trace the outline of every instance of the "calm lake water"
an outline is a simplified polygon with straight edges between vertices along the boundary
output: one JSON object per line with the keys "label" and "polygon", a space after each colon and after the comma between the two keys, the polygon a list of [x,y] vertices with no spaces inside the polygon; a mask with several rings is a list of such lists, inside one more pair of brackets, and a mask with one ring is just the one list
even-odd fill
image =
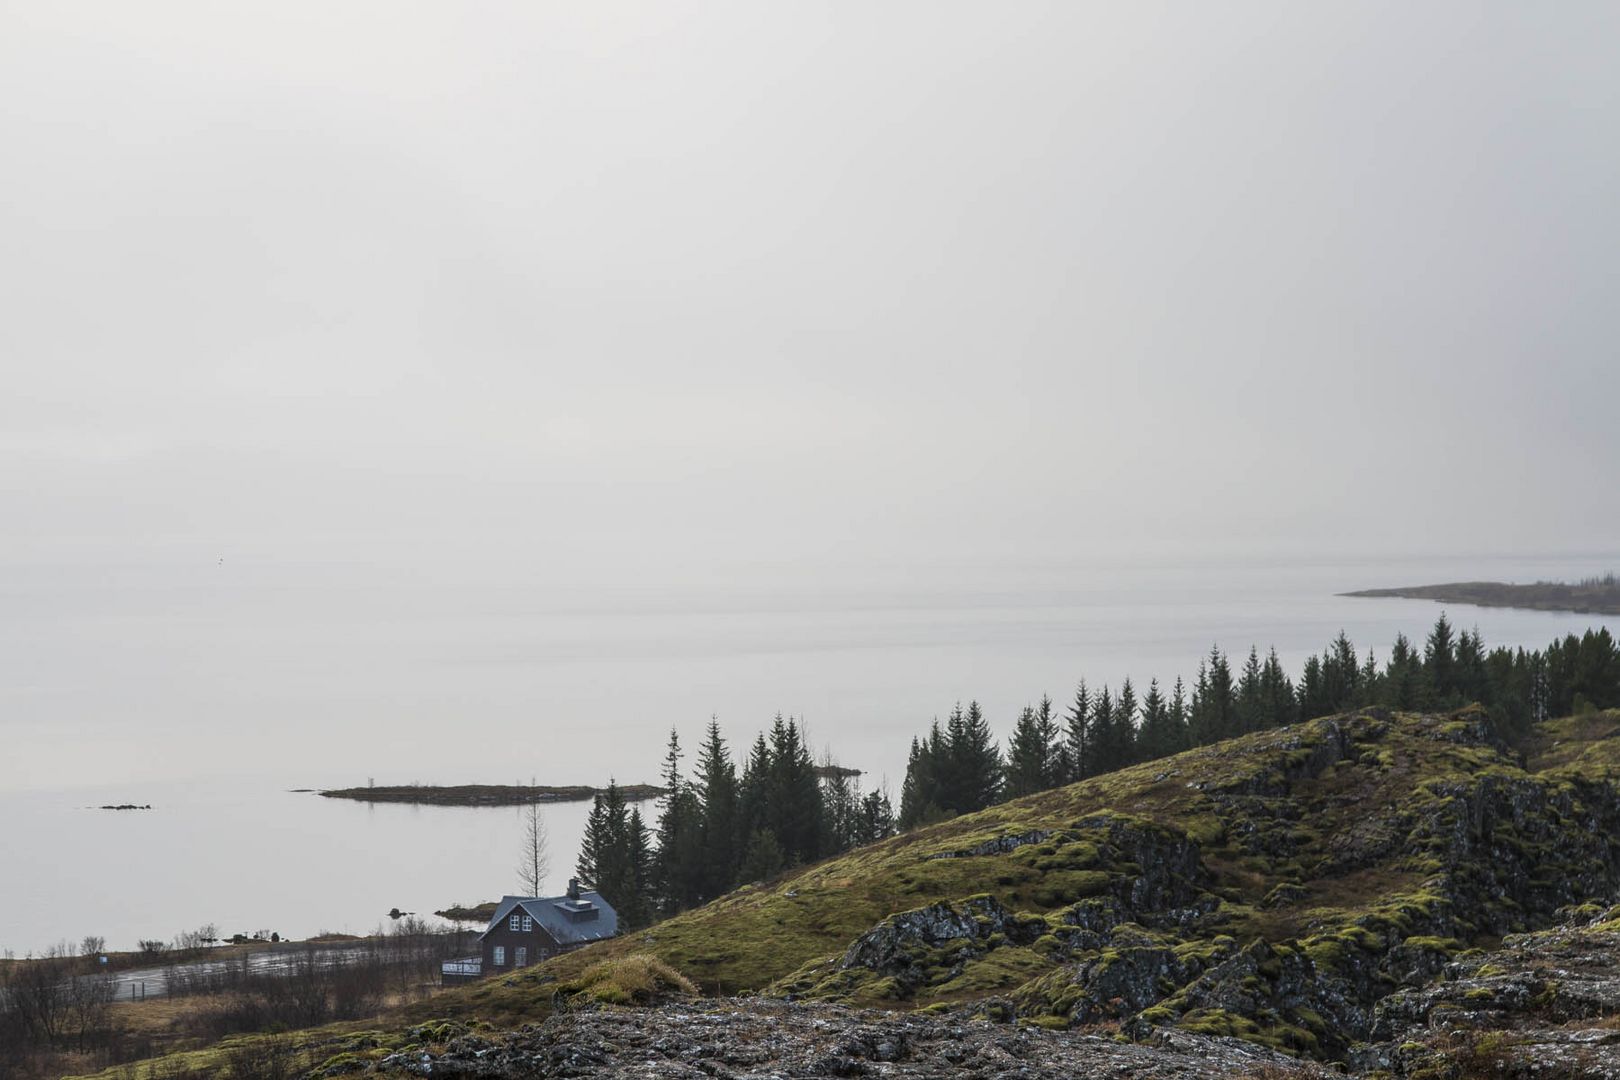
{"label": "calm lake water", "polygon": [[[654,590],[452,583],[281,568],[216,566],[84,573],[0,571],[0,948],[23,953],[95,932],[116,948],[212,922],[227,933],[270,928],[290,936],[373,929],[391,907],[420,912],[515,890],[519,810],[368,806],[290,792],[290,788],[404,782],[570,783],[655,780],[670,725],[692,746],[713,713],[734,745],[746,744],[776,711],[806,716],[814,744],[898,792],[908,739],[959,699],[978,698],[1003,735],[1021,707],[1046,691],[1062,703],[1081,674],[1094,682],[1190,676],[1213,641],[1235,654],[1275,645],[1291,672],[1340,630],[1384,656],[1397,631],[1419,641],[1441,609],[1432,602],[1336,598],[1338,590],[1465,579],[1564,579],[1620,566],[1620,556],[1586,558],[1201,566],[1111,566],[974,585]],[[1598,617],[1457,607],[1452,620],[1481,630],[1488,643],[1540,647],[1555,636],[1604,622]],[[586,803],[547,806],[554,888],[560,889],[574,861]],[[151,802],[152,811],[106,812],[87,806]]]}

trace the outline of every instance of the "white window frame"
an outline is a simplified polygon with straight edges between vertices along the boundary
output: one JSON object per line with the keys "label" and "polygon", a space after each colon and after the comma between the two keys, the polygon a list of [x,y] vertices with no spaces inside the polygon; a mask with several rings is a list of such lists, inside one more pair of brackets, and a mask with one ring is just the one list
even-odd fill
{"label": "white window frame", "polygon": [[532,932],[533,928],[533,917],[525,913],[522,918],[522,932]]}
{"label": "white window frame", "polygon": [[514,912],[509,917],[509,929],[516,932],[519,928],[520,922],[520,917],[518,913]]}
{"label": "white window frame", "polygon": [[505,947],[500,945],[493,946],[493,966],[505,966]]}
{"label": "white window frame", "polygon": [[528,961],[526,946],[516,946],[514,950],[514,966],[519,967],[526,966]]}

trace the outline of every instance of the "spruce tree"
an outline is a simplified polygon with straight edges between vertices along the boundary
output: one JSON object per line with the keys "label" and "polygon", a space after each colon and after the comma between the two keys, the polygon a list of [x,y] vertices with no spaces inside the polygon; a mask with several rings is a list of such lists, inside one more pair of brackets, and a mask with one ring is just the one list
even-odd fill
{"label": "spruce tree", "polygon": [[1105,774],[1119,767],[1120,763],[1115,757],[1117,742],[1113,729],[1114,719],[1113,699],[1106,683],[1101,691],[1094,695],[1091,712],[1091,730],[1093,775]]}
{"label": "spruce tree", "polygon": [[1207,659],[1201,658],[1188,710],[1188,740],[1190,746],[1199,746],[1214,740],[1214,720],[1211,714],[1209,667]]}
{"label": "spruce tree", "polygon": [[750,751],[739,787],[739,838],[751,838],[754,832],[770,827],[768,816],[771,776],[771,754],[764,733],[759,733]]}
{"label": "spruce tree", "polygon": [[740,831],[738,779],[716,719],[711,718],[705,743],[699,754],[697,774],[697,791],[701,805],[701,857],[699,879],[700,899],[711,899],[729,890],[735,882],[741,855],[742,836]]}
{"label": "spruce tree", "polygon": [[655,913],[653,901],[656,873],[650,835],[638,807],[631,809],[624,828],[624,901],[614,905],[620,916],[621,924],[627,929],[635,929],[651,924]]}
{"label": "spruce tree", "polygon": [[1237,730],[1243,733],[1258,731],[1265,726],[1264,697],[1262,691],[1262,670],[1256,647],[1252,645],[1239,678],[1237,690]]}
{"label": "spruce tree", "polygon": [[1128,676],[1124,681],[1120,694],[1115,706],[1111,731],[1111,756],[1115,762],[1115,768],[1121,768],[1138,760],[1136,748],[1138,703],[1132,681]]}
{"label": "spruce tree", "polygon": [[1048,786],[1047,765],[1050,749],[1034,708],[1026,706],[1022,711],[1009,740],[1004,775],[1004,793],[1007,798],[1013,799],[1043,790]]}
{"label": "spruce tree", "polygon": [[1173,752],[1168,707],[1161,692],[1158,679],[1152,678],[1142,703],[1142,719],[1137,739],[1140,760],[1155,760]]}
{"label": "spruce tree", "polygon": [[797,722],[778,715],[771,729],[765,822],[775,837],[788,864],[815,860],[822,855],[826,845],[824,808],[819,782],[800,727]]}
{"label": "spruce tree", "polygon": [[1044,694],[1036,710],[1036,725],[1044,752],[1043,770],[1044,787],[1058,786],[1066,782],[1062,766],[1061,741],[1059,726],[1052,701],[1049,695]]}
{"label": "spruce tree", "polygon": [[1322,663],[1318,656],[1312,655],[1306,660],[1297,689],[1300,715],[1302,719],[1308,720],[1327,715],[1335,711],[1332,703],[1328,698],[1324,683]]}
{"label": "spruce tree", "polygon": [[866,794],[860,801],[855,843],[859,846],[869,844],[893,835],[896,829],[895,815],[886,791],[878,790]]}
{"label": "spruce tree", "polygon": [[1297,718],[1297,704],[1292,684],[1283,669],[1274,646],[1269,651],[1260,678],[1263,726],[1267,728],[1278,728],[1292,724]]}
{"label": "spruce tree", "polygon": [[1422,662],[1415,652],[1408,638],[1403,634],[1398,634],[1392,648],[1383,683],[1383,691],[1380,699],[1383,703],[1400,710],[1409,710],[1417,708],[1421,699],[1422,683]]}
{"label": "spruce tree", "polygon": [[1452,627],[1443,611],[1427,639],[1425,650],[1425,668],[1432,697],[1430,704],[1439,707],[1444,707],[1454,702],[1456,693],[1454,643]]}
{"label": "spruce tree", "polygon": [[1094,753],[1092,742],[1092,700],[1084,678],[1079,681],[1074,700],[1067,712],[1064,745],[1063,764],[1065,769],[1064,782],[1071,783],[1095,774]]}
{"label": "spruce tree", "polygon": [[958,813],[967,813],[982,809],[998,801],[1002,777],[1002,762],[994,737],[978,703],[972,700],[949,749],[956,788],[954,805],[949,808]]}
{"label": "spruce tree", "polygon": [[1189,723],[1189,708],[1183,680],[1178,676],[1174,684],[1169,709],[1169,729],[1171,752],[1178,752],[1190,748],[1191,742],[1188,729]]}
{"label": "spruce tree", "polygon": [[703,847],[701,808],[696,796],[682,775],[680,761],[682,756],[677,732],[672,728],[667,748],[663,778],[664,792],[660,799],[655,853],[653,859],[653,877],[659,910],[667,916],[695,905],[702,895]]}
{"label": "spruce tree", "polygon": [[1216,647],[1212,647],[1210,655],[1208,690],[1210,712],[1209,716],[1210,730],[1206,743],[1228,738],[1237,733],[1235,689],[1227,657]]}
{"label": "spruce tree", "polygon": [[768,828],[755,830],[751,835],[741,863],[741,879],[745,882],[761,882],[770,880],[780,874],[786,865],[784,855],[773,831]]}

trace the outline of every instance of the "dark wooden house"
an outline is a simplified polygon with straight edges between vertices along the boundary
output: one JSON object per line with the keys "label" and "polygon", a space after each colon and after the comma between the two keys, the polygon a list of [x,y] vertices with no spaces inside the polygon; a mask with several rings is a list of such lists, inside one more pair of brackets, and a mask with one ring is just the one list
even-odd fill
{"label": "dark wooden house", "polygon": [[581,891],[576,880],[571,880],[568,892],[564,896],[543,898],[503,896],[489,925],[479,939],[481,955],[443,963],[442,981],[447,985],[524,967],[596,941],[616,936],[618,929],[617,912],[595,891]]}

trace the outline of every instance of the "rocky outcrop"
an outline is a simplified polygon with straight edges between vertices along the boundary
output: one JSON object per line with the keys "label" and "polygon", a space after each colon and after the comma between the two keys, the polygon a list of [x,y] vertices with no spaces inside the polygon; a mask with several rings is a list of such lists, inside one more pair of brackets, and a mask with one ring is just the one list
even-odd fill
{"label": "rocky outcrop", "polygon": [[1051,830],[1037,829],[1022,833],[996,837],[968,848],[934,854],[926,857],[931,860],[965,858],[1004,854],[1026,845],[1039,843],[1049,838],[1052,834]]}
{"label": "rocky outcrop", "polygon": [[1072,1080],[1077,1077],[1130,1077],[1134,1080],[1200,1080],[1209,1077],[1321,1080],[1337,1074],[1237,1040],[1175,1032],[1153,1045],[1133,1045],[1102,1037],[993,1024],[953,1017],[859,1011],[828,1005],[794,1005],[755,999],[660,1007],[652,1010],[609,1010],[555,1017],[540,1025],[499,1036],[463,1035],[441,1048],[417,1048],[385,1057],[373,1070],[391,1075],[515,1078],[579,1077],[600,1080],[693,1080],[759,1078],[883,1077],[903,1080],[956,1076],[986,1080]]}
{"label": "rocky outcrop", "polygon": [[1620,1078],[1620,907],[1563,927],[1507,938],[1500,949],[1448,964],[1435,984],[1390,995],[1377,1004],[1372,1032],[1374,1042],[1351,1051],[1350,1062],[1359,1068],[1433,1080],[1475,1075],[1509,1077]]}
{"label": "rocky outcrop", "polygon": [[838,966],[840,970],[861,969],[892,979],[901,993],[908,993],[930,979],[939,980],[938,967],[944,962],[946,979],[959,975],[964,964],[1005,943],[1029,944],[1045,930],[1043,921],[1028,916],[1018,917],[990,896],[978,896],[956,903],[940,903],[893,915],[860,937],[849,948]]}

